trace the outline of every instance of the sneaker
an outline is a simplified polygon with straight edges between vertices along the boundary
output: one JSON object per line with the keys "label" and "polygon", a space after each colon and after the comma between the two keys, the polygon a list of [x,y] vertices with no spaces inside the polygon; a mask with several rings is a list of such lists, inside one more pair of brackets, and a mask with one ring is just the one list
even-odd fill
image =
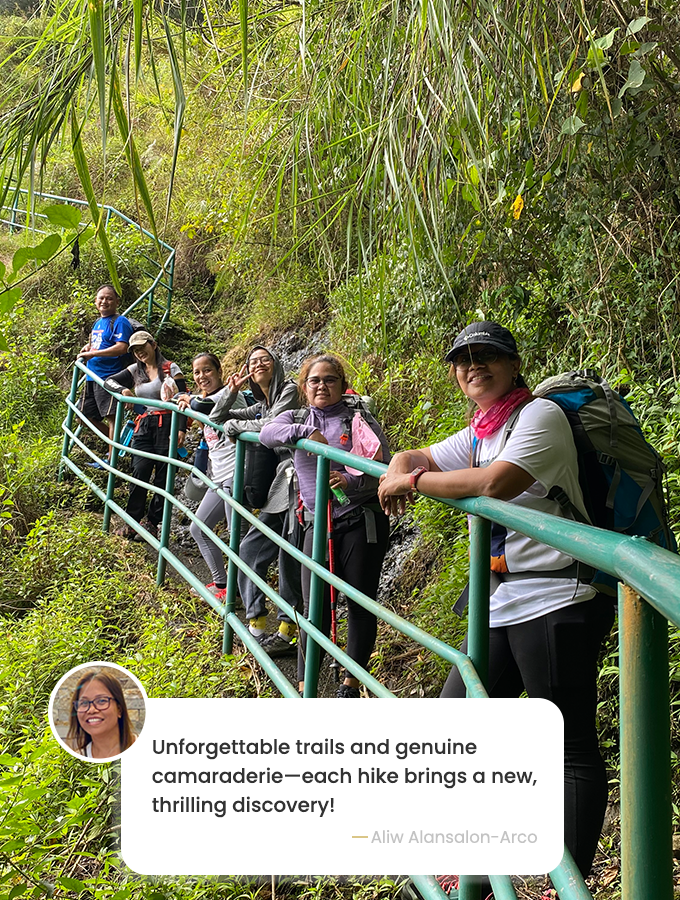
{"label": "sneaker", "polygon": [[96,460],[86,463],[86,466],[96,469],[104,469],[109,463],[109,459],[107,455],[100,460]]}
{"label": "sneaker", "polygon": [[260,641],[261,646],[269,656],[273,658],[297,655],[297,641],[287,641],[278,631],[272,634],[264,636]]}
{"label": "sneaker", "polygon": [[[214,581],[205,585],[205,588],[213,594],[217,596],[218,590]],[[196,596],[200,596],[199,591],[192,587],[190,589],[190,593]],[[226,587],[224,590],[226,591]]]}
{"label": "sneaker", "polygon": [[361,697],[360,689],[348,685],[342,684],[337,691],[336,696],[338,698],[353,698],[357,699]]}

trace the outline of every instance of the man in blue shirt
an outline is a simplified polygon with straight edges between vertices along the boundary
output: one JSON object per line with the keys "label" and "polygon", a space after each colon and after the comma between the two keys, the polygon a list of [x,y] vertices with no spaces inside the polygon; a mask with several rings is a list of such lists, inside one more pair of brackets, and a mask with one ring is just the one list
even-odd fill
{"label": "man in blue shirt", "polygon": [[[128,345],[133,329],[128,319],[116,313],[121,299],[112,285],[103,285],[98,289],[95,302],[100,318],[94,323],[89,341],[78,354],[79,359],[86,361],[88,369],[101,378],[105,379],[120,372],[127,364]],[[113,439],[116,400],[88,374],[81,404],[81,411],[101,433]],[[103,420],[107,420],[106,426]]]}

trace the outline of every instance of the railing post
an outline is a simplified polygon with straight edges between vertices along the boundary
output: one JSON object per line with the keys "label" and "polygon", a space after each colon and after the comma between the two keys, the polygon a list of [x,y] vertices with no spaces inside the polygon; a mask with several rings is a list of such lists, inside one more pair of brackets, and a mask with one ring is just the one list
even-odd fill
{"label": "railing post", "polygon": [[[167,549],[169,542],[173,505],[167,497],[164,502],[163,517],[161,527],[160,544],[157,568],[157,585],[161,586],[165,580],[166,562],[161,550]],[[173,410],[171,416],[170,440],[168,454],[171,460],[175,459],[177,455],[178,439],[178,418],[179,414],[178,410]],[[168,465],[166,481],[166,490],[169,494],[174,495],[174,487],[176,467],[171,461]]]}
{"label": "railing post", "polygon": [[154,290],[152,287],[148,294],[147,309],[147,327],[151,329],[151,325],[153,316],[154,294]]}
{"label": "railing post", "polygon": [[[325,457],[317,456],[317,464],[312,559],[321,565],[326,566],[327,544],[327,510],[329,494],[329,484],[330,462]],[[304,698],[317,697],[320,652],[319,647],[309,635],[306,642]],[[322,624],[324,595],[326,584],[322,578],[311,571],[310,586],[309,621],[320,630]]]}
{"label": "railing post", "polygon": [[[225,602],[225,612],[222,650],[224,654],[231,654],[233,649],[233,630],[227,620],[227,615],[234,611],[237,588],[237,581],[238,567],[230,560],[228,564],[227,577],[227,590]],[[234,499],[239,504],[243,504],[244,474],[246,446],[245,441],[238,439],[236,443],[234,478],[231,492]],[[232,514],[229,547],[238,556],[241,537],[241,514],[233,507]]]}
{"label": "railing post", "polygon": [[668,626],[666,619],[630,588],[620,583],[619,591],[620,736],[621,746],[621,829],[622,897],[626,900],[673,900],[670,735]]}
{"label": "railing post", "polygon": [[[487,688],[489,653],[489,602],[490,580],[490,546],[491,522],[478,516],[473,516],[470,525],[469,601],[468,610],[468,653],[483,684]],[[461,876],[459,883],[459,900],[481,900],[481,888],[479,880],[476,876]]]}
{"label": "railing post", "polygon": [[[108,532],[110,524],[111,512],[110,504],[113,499],[116,481],[116,475],[115,471],[111,471],[108,475],[107,489],[102,528],[104,532]],[[115,443],[119,443],[124,412],[124,404],[117,400],[116,405],[113,439]],[[116,446],[110,446],[109,460],[111,467],[115,470],[117,466],[119,451]]]}
{"label": "railing post", "polygon": [[16,221],[16,213],[18,206],[18,193],[16,193],[13,201],[12,208],[9,231],[12,235],[14,232]]}
{"label": "railing post", "polygon": [[490,580],[490,547],[491,525],[489,520],[474,515],[471,520],[470,535],[469,605],[468,610],[468,653],[485,687],[488,681],[489,645],[489,602]]}
{"label": "railing post", "polygon": [[[80,371],[74,364],[72,381],[69,398],[71,403],[75,404],[76,400]],[[67,412],[65,426],[68,431],[73,431],[73,422],[75,414],[71,406],[69,406]],[[65,431],[62,447],[62,459],[68,457],[70,446],[70,439],[69,434]],[[60,483],[63,479],[64,466],[63,462],[60,462],[58,476],[58,480]]]}

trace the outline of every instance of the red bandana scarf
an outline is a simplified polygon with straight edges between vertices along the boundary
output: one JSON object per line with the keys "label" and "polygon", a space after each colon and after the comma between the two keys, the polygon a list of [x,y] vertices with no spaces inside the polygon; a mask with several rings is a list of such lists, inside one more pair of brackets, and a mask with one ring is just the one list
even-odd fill
{"label": "red bandana scarf", "polygon": [[516,388],[504,396],[485,412],[479,409],[474,413],[471,422],[471,429],[477,439],[483,439],[495,433],[501,426],[505,424],[514,410],[520,405],[534,397],[528,388]]}

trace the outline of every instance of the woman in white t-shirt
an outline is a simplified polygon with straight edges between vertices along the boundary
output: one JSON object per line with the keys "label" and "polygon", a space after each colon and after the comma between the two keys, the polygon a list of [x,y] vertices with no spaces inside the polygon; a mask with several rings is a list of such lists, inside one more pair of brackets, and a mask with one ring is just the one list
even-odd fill
{"label": "woman in white t-shirt", "polygon": [[[607,775],[599,752],[596,727],[597,662],[600,645],[613,624],[613,603],[578,578],[578,566],[571,557],[495,523],[492,527],[491,568],[499,582],[490,600],[489,694],[493,697],[517,697],[526,689],[528,696],[549,699],[561,709],[565,724],[565,841],[585,877],[590,871],[607,804]],[[552,401],[532,397],[520,372],[521,362],[513,335],[495,322],[474,322],[459,335],[447,357],[463,393],[478,407],[468,427],[433,446],[395,454],[380,484],[379,496],[386,513],[404,513],[407,499],[417,492],[444,498],[488,496],[563,517],[561,506],[547,496],[555,485],[564,490],[573,504],[586,515],[579,483],[577,457],[570,427],[564,414]],[[457,669],[452,670],[440,696],[465,697],[465,688]]]}

